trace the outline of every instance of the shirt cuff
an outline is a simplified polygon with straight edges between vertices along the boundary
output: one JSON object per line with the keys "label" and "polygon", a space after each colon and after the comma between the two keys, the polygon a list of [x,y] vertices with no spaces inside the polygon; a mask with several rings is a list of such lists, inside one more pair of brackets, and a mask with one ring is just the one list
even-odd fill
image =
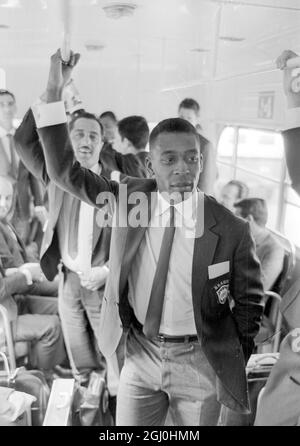
{"label": "shirt cuff", "polygon": [[119,183],[120,183],[120,172],[118,171],[112,171],[111,174],[111,180],[115,181]]}
{"label": "shirt cuff", "polygon": [[43,226],[42,230],[44,234],[46,232],[49,220],[47,219]]}
{"label": "shirt cuff", "polygon": [[27,285],[31,285],[33,284],[32,275],[30,271],[28,269],[24,268],[21,267],[19,270],[21,273],[25,275],[26,279]]}
{"label": "shirt cuff", "polygon": [[300,127],[300,107],[296,107],[298,108],[291,108],[286,110],[286,123],[285,130],[287,130],[295,128]]}
{"label": "shirt cuff", "polygon": [[36,123],[37,128],[39,128],[56,125],[60,124],[67,123],[67,118],[64,104],[63,100],[58,102],[48,103],[41,103],[43,102],[35,103],[32,107],[32,109]]}

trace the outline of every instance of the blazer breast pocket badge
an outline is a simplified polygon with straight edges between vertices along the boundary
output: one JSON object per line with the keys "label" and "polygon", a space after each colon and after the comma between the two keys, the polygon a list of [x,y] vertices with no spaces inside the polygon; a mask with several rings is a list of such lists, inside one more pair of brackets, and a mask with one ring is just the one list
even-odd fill
{"label": "blazer breast pocket badge", "polygon": [[219,303],[223,305],[229,298],[230,293],[229,288],[229,279],[224,279],[218,283],[213,287],[216,293],[218,300]]}
{"label": "blazer breast pocket badge", "polygon": [[230,294],[229,283],[230,261],[225,261],[227,262],[223,262],[216,264],[208,266],[208,271],[209,281],[212,288],[217,298],[218,303],[222,305],[225,304],[226,300],[229,300]]}

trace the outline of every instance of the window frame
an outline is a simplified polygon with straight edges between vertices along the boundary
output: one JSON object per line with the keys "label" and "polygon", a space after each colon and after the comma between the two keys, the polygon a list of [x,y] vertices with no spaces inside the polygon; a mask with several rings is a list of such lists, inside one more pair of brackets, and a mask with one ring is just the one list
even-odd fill
{"label": "window frame", "polygon": [[[255,173],[253,170],[238,166],[238,157],[239,135],[240,130],[253,130],[281,134],[281,131],[262,128],[258,128],[242,125],[234,125],[226,124],[219,135],[217,147],[217,166],[226,166],[232,169],[233,173],[233,179],[236,179],[237,175],[237,171],[245,173],[257,178],[271,182],[279,186],[278,203],[278,208],[276,218],[275,230],[284,234],[284,227],[286,212],[286,206],[290,205],[300,209],[300,205],[291,202],[288,198],[288,189],[292,187],[288,179],[287,170],[284,154],[280,160],[281,166],[279,181],[263,175]],[[223,133],[227,128],[232,128],[234,132],[233,143],[233,150],[230,163],[219,159],[219,150],[218,150],[221,137]],[[299,246],[292,240],[296,247],[297,253],[297,257],[300,257],[300,244]]]}

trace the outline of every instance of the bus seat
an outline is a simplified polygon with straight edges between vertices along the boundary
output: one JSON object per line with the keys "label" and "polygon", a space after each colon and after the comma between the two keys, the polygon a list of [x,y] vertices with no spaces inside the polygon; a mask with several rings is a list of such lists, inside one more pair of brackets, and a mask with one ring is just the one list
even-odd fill
{"label": "bus seat", "polygon": [[17,361],[22,360],[23,364],[26,362],[29,355],[29,343],[24,341],[14,342],[11,323],[9,319],[7,309],[0,303],[0,315],[2,319],[2,326],[4,334],[3,340],[0,338],[0,351],[4,352],[8,358],[10,365],[10,370],[15,370],[17,366]]}
{"label": "bus seat", "polygon": [[282,246],[284,249],[284,257],[282,270],[271,290],[265,292],[265,309],[262,324],[259,332],[255,340],[257,347],[257,353],[263,353],[278,352],[282,336],[282,316],[280,310],[280,306],[283,295],[287,289],[293,272],[296,261],[296,250],[294,244],[286,237],[282,234],[276,231],[270,230],[271,233]]}

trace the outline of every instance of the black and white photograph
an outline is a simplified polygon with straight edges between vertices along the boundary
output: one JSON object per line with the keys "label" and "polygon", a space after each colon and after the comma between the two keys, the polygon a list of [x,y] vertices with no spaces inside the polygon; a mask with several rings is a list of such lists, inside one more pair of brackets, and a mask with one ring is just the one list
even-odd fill
{"label": "black and white photograph", "polygon": [[[0,0],[0,427],[66,427],[76,442],[77,431],[68,427],[92,427],[85,439],[135,445],[139,442],[201,441],[200,427],[300,426],[300,0]],[[42,429],[38,437],[47,438]]]}

